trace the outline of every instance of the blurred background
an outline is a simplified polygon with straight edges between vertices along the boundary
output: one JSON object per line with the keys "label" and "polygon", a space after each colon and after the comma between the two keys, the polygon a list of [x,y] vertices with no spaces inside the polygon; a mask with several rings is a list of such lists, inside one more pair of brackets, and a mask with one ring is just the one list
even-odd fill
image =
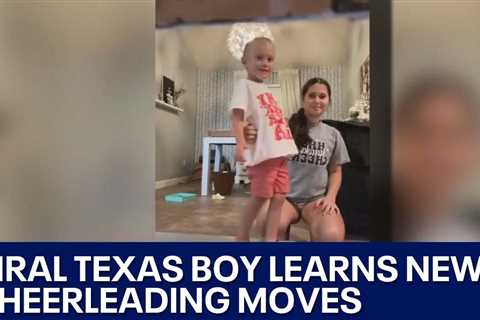
{"label": "blurred background", "polygon": [[155,56],[155,3],[151,1],[32,1],[1,0],[0,6],[0,241],[77,240],[148,240],[154,237],[154,138],[153,111]]}
{"label": "blurred background", "polygon": [[480,241],[480,175],[478,122],[479,118],[478,88],[480,84],[480,40],[477,34],[480,27],[480,1],[409,1],[393,0],[392,7],[392,90],[393,103],[392,134],[392,175],[395,213],[394,220],[394,240]]}

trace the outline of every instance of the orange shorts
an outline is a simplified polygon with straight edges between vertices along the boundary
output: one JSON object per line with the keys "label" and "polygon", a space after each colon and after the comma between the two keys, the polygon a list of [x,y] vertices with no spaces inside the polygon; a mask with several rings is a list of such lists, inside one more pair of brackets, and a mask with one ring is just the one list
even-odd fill
{"label": "orange shorts", "polygon": [[287,158],[281,157],[264,161],[254,166],[248,168],[248,175],[251,182],[251,193],[253,197],[268,198],[272,198],[274,194],[287,194],[289,191],[289,178],[288,173]]}

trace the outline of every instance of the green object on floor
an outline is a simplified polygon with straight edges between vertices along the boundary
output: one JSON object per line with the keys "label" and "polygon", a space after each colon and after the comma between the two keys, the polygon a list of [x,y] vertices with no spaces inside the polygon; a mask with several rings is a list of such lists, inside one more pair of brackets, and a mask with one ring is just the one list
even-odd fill
{"label": "green object on floor", "polygon": [[170,202],[178,203],[186,201],[192,199],[196,197],[196,194],[194,193],[177,193],[173,194],[167,195],[164,197],[165,201]]}

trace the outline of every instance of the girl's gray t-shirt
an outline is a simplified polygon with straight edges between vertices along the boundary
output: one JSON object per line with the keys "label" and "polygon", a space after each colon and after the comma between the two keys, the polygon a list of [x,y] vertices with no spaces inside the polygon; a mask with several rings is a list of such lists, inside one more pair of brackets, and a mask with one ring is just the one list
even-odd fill
{"label": "girl's gray t-shirt", "polygon": [[321,122],[309,129],[309,134],[312,140],[309,144],[301,149],[299,153],[290,159],[288,163],[288,169],[290,181],[290,190],[288,197],[294,199],[303,200],[325,195],[327,191],[328,183],[328,167],[336,165],[341,165],[350,162],[350,160],[344,140],[338,130],[322,122]]}

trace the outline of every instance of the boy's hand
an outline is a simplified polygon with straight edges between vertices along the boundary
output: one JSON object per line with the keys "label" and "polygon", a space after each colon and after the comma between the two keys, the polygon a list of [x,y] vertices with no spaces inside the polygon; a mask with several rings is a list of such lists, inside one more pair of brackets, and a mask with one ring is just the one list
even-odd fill
{"label": "boy's hand", "polygon": [[245,139],[248,144],[254,144],[256,143],[257,135],[257,129],[251,123],[247,123],[247,124],[244,128],[244,133]]}
{"label": "boy's hand", "polygon": [[246,147],[242,145],[238,145],[238,143],[235,148],[235,160],[241,162],[246,162],[245,155],[244,155]]}

